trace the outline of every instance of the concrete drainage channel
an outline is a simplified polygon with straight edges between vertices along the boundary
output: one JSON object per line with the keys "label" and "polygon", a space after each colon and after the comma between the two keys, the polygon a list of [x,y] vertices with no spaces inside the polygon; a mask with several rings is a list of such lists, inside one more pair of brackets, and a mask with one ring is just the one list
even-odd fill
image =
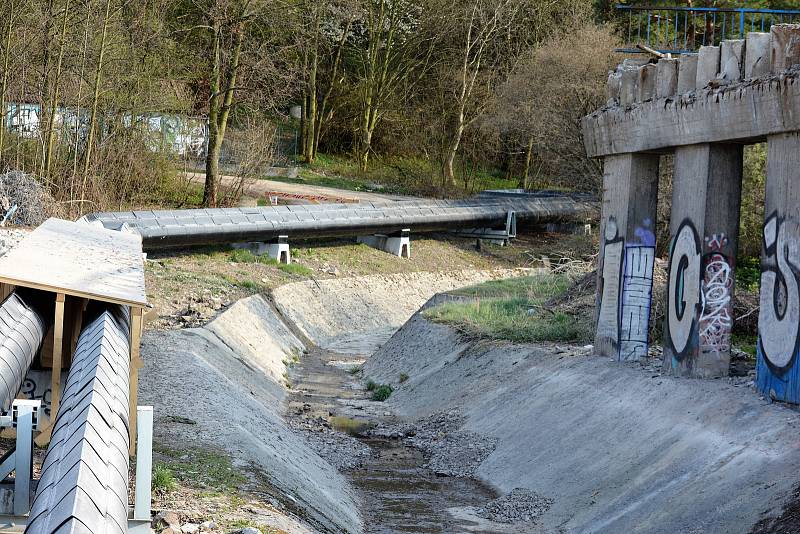
{"label": "concrete drainage channel", "polygon": [[[348,373],[407,320],[432,294],[497,278],[522,275],[525,270],[500,270],[486,272],[418,273],[295,283],[276,289],[270,302],[258,295],[237,302],[203,328],[146,332],[142,344],[145,366],[140,375],[140,401],[160,407],[154,430],[157,447],[181,444],[224,450],[261,491],[269,493],[278,506],[292,516],[277,527],[288,532],[372,532],[376,524],[365,511],[366,500],[352,471],[380,460],[380,454],[400,461],[406,474],[413,472],[417,480],[442,485],[446,483],[419,466],[421,458],[410,450],[388,450],[375,441],[370,445],[353,437],[335,422],[359,418],[369,427],[386,420],[384,404],[367,400],[366,392],[355,389],[358,379]],[[462,493],[490,496],[487,489],[466,480],[462,491],[451,492],[458,505],[464,503]],[[438,491],[427,491],[441,501],[429,506],[438,517],[449,504],[440,500]],[[270,525],[273,518],[266,513],[253,519]],[[393,466],[383,466],[389,476],[398,472]],[[177,420],[192,420],[192,425],[168,423]],[[404,531],[393,526],[388,531]],[[391,452],[404,452],[395,458]]]}
{"label": "concrete drainage channel", "polygon": [[[764,401],[741,383],[676,379],[637,365],[623,365],[590,355],[589,349],[536,345],[510,345],[467,340],[448,327],[431,324],[415,312],[435,293],[516,272],[487,273],[422,273],[290,284],[274,290],[271,303],[259,296],[238,302],[202,329],[147,333],[140,399],[161,407],[163,417],[186,417],[198,422],[190,428],[156,423],[156,440],[161,443],[197,441],[226,450],[238,465],[255,474],[290,516],[279,528],[287,532],[697,532],[748,532],[756,522],[779,514],[795,486],[800,457],[794,437],[800,418],[796,412]],[[395,390],[386,402],[374,402],[363,388],[366,379],[394,385]]]}

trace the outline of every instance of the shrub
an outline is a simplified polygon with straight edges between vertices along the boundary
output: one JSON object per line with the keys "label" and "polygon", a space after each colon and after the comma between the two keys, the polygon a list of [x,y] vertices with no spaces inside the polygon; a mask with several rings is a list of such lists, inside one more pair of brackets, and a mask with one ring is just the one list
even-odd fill
{"label": "shrub", "polygon": [[373,392],[372,396],[372,400],[382,402],[388,399],[393,391],[393,389],[390,385],[382,384],[376,388]]}

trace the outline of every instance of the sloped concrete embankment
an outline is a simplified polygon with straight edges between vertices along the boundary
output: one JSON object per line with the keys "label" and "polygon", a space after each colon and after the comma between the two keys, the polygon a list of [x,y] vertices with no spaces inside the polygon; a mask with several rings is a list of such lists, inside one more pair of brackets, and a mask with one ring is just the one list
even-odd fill
{"label": "sloped concrete embankment", "polygon": [[[254,296],[238,302],[203,328],[147,333],[143,341],[143,354],[145,363],[140,382],[140,404],[154,404],[157,415],[155,429],[156,441],[174,448],[211,446],[228,452],[245,473],[252,471],[251,466],[256,466],[279,493],[278,498],[315,530],[334,532],[362,532],[363,528],[354,492],[346,480],[338,471],[312,451],[303,439],[289,429],[281,416],[287,394],[283,378],[287,361],[304,350],[304,344],[286,326],[262,297]],[[175,416],[196,421],[195,425],[167,424]]]}
{"label": "sloped concrete embankment", "polygon": [[[778,513],[797,482],[800,465],[799,414],[779,405],[770,405],[748,387],[736,387],[723,381],[677,379],[589,355],[574,355],[539,346],[502,344],[467,340],[446,326],[433,324],[416,314],[365,364],[364,375],[380,382],[394,383],[396,390],[386,404],[411,419],[449,410],[460,410],[465,416],[464,430],[496,439],[496,448],[479,466],[475,474],[504,493],[522,487],[554,499],[552,507],[540,520],[547,531],[592,532],[691,533],[746,532],[761,518]],[[410,376],[402,385],[396,382],[400,373]]]}
{"label": "sloped concrete embankment", "polygon": [[284,285],[272,291],[276,307],[308,338],[323,349],[350,354],[370,354],[382,344],[436,293],[449,291],[491,280],[520,276],[532,273],[532,269],[499,269],[479,271],[472,270],[437,272],[419,272],[300,282]]}

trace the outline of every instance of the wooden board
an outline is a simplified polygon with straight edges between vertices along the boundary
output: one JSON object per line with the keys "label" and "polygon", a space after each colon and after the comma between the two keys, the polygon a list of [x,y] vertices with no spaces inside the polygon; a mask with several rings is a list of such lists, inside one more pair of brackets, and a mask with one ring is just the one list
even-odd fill
{"label": "wooden board", "polygon": [[144,268],[141,237],[134,234],[103,229],[91,225],[51,218],[33,231],[6,255],[0,258],[0,282],[124,305],[145,306],[147,302],[144,286]]}
{"label": "wooden board", "polygon": [[616,154],[655,151],[667,151],[677,146],[704,143],[749,143],[763,140],[769,135],[800,131],[800,75],[794,74],[775,76],[731,85],[718,89],[704,90],[679,96],[657,99],[627,107],[605,108],[583,118],[584,147],[590,157],[601,157]]}

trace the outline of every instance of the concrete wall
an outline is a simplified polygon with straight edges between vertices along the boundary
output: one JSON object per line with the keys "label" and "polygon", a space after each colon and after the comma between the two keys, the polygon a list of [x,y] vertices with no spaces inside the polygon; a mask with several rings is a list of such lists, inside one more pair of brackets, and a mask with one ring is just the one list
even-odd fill
{"label": "concrete wall", "polygon": [[[146,366],[140,373],[140,404],[154,406],[156,417],[154,432],[158,446],[181,450],[188,447],[221,451],[232,457],[234,465],[249,475],[262,491],[271,488],[285,509],[293,510],[306,526],[298,531],[343,532],[363,532],[355,491],[338,471],[310,448],[302,437],[289,428],[283,418],[287,391],[282,376],[291,357],[305,346],[292,334],[262,297],[255,296],[238,302],[204,328],[146,333],[142,341],[142,356]],[[192,420],[196,424],[172,423],[174,417]]]}
{"label": "concrete wall", "polygon": [[[520,486],[554,499],[553,507],[542,517],[545,532],[662,533],[718,532],[744,533],[764,517],[777,514],[793,490],[800,461],[796,428],[800,418],[797,412],[760,399],[750,388],[721,381],[686,380],[662,375],[635,364],[622,364],[580,352],[533,345],[514,345],[469,341],[447,326],[433,324],[416,315],[364,365],[365,376],[397,387],[386,404],[409,418],[419,418],[435,412],[461,411],[467,417],[463,430],[494,438],[498,445],[476,470],[480,478],[505,493]],[[410,377],[400,385],[397,379],[402,372]]]}

